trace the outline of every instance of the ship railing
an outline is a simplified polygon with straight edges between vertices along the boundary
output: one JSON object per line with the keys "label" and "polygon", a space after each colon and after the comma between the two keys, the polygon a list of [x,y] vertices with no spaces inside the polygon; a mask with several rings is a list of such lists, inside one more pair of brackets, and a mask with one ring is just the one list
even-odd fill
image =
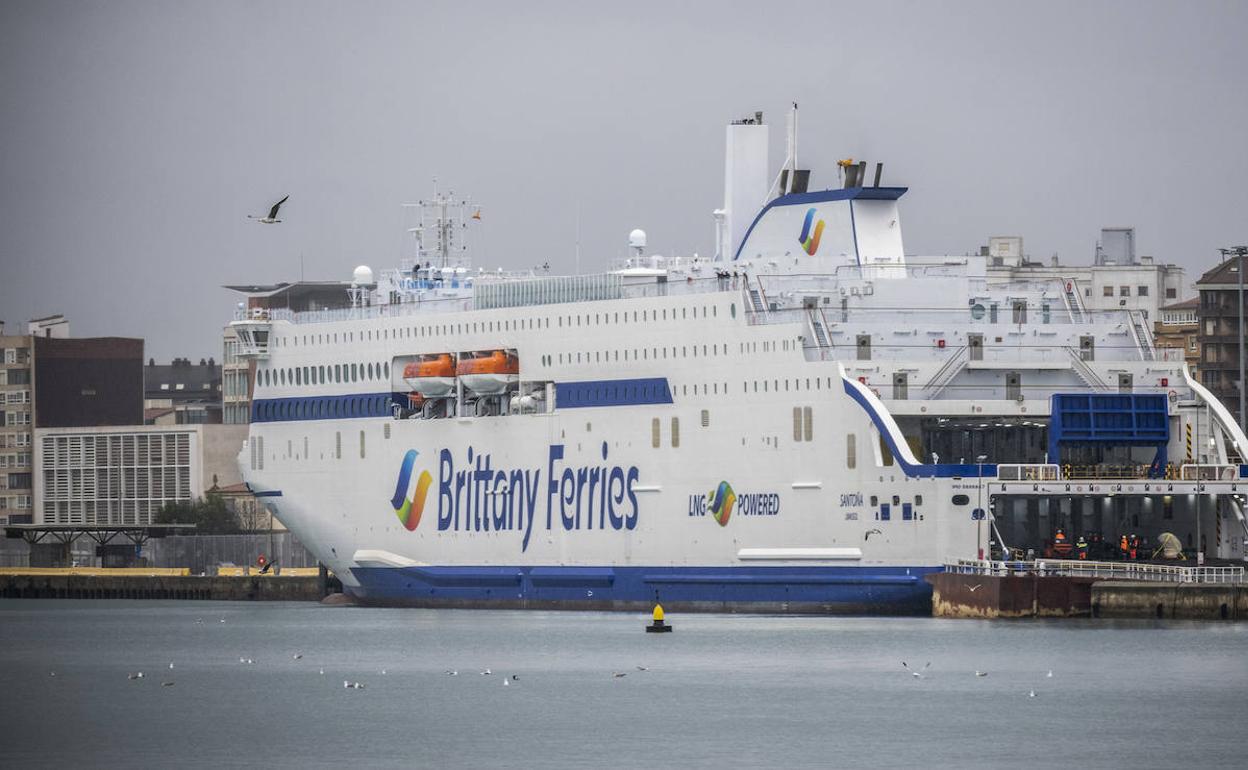
{"label": "ship railing", "polygon": [[1058,481],[1061,477],[1059,466],[1055,464],[998,464],[997,469],[997,480],[1002,481]]}
{"label": "ship railing", "polygon": [[1185,464],[1180,467],[1180,479],[1185,481],[1192,480],[1210,480],[1233,481],[1240,479],[1240,467],[1232,464]]}
{"label": "ship railing", "polygon": [[1233,584],[1245,582],[1245,568],[1222,566],[1194,567],[1148,563],[1043,559],[1032,561],[1006,561],[964,559],[944,565],[945,572],[1005,577],[1012,576],[1051,576],[1084,577],[1113,580],[1127,580],[1182,583],[1217,584]]}

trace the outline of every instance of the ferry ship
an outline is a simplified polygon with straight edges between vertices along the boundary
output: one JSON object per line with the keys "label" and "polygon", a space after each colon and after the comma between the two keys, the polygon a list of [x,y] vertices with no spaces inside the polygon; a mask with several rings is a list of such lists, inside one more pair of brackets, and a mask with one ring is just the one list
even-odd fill
{"label": "ferry ship", "polygon": [[647,255],[644,232],[630,234],[630,256],[601,274],[491,273],[470,266],[466,240],[479,209],[448,194],[415,204],[415,257],[380,275],[361,265],[350,282],[236,286],[248,296],[234,324],[242,355],[254,360],[252,422],[239,462],[251,488],[361,602],[429,606],[637,609],[659,602],[677,609],[782,612],[926,613],[931,591],[923,577],[961,559],[1020,557],[1043,546],[1053,527],[1115,535],[1124,525],[1147,531],[1178,519],[1218,533],[1217,556],[1243,557],[1246,439],[1225,409],[1177,361],[1160,354],[1138,315],[1088,312],[1076,287],[1060,279],[996,284],[981,257],[906,258],[899,219],[904,187],[881,186],[882,167],[842,162],[835,188],[810,190],[810,172],[796,167],[795,115],[790,118],[788,158],[774,178],[767,164],[767,127],[759,114],[728,126],[724,206],[714,212],[717,248],[713,258]]}

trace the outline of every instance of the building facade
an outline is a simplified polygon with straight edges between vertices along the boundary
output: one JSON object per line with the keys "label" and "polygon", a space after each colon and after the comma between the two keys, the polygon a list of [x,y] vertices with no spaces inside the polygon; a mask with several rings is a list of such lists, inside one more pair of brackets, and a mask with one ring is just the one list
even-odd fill
{"label": "building facade", "polygon": [[32,511],[32,451],[33,407],[31,338],[27,335],[4,335],[0,326],[0,523],[28,521]]}
{"label": "building facade", "polygon": [[214,489],[242,483],[236,456],[247,434],[244,426],[192,425],[153,426],[131,425],[84,428],[39,429],[35,431],[33,461],[37,480],[34,503],[34,523],[109,526],[150,525],[165,504],[191,501]]}
{"label": "building facade", "polygon": [[1204,274],[1196,285],[1199,295],[1199,334],[1201,383],[1217,397],[1243,426],[1245,418],[1240,413],[1240,398],[1244,384],[1241,379],[1241,345],[1244,313],[1246,309],[1241,302],[1240,289],[1243,269],[1248,266],[1248,256],[1228,259]]}
{"label": "building facade", "polygon": [[231,325],[224,328],[223,343],[222,378],[222,422],[226,424],[249,424],[250,414],[252,392],[252,374],[255,363],[238,357],[238,337]]}
{"label": "building facade", "polygon": [[[160,421],[179,425],[200,424],[220,424],[222,420],[222,369],[213,359],[201,360],[197,366],[186,358],[176,358],[169,364],[157,364],[151,359],[143,370],[143,405],[145,410],[173,410],[170,419]],[[148,420],[140,419],[134,424],[140,424]]]}
{"label": "building facade", "polygon": [[1181,302],[1163,306],[1154,327],[1155,344],[1157,348],[1170,350],[1176,358],[1181,357],[1188,365],[1193,377],[1198,377],[1200,359],[1198,335],[1200,325],[1198,316],[1200,301],[1199,296]]}
{"label": "building facade", "polygon": [[142,340],[123,338],[69,338],[69,322],[61,315],[29,321],[26,335],[5,335],[0,327],[0,523],[29,523],[34,519],[35,476],[33,431],[43,427],[132,424],[142,420]]}

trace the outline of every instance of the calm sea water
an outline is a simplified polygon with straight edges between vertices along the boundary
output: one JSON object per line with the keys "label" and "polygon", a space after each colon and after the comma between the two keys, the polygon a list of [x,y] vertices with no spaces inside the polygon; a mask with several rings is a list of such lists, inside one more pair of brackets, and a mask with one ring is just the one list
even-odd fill
{"label": "calm sea water", "polygon": [[[1163,622],[993,622],[902,619],[688,615],[673,616],[674,634],[645,635],[643,617],[627,614],[461,611],[323,607],[315,604],[31,601],[0,600],[0,690],[3,706],[0,764],[7,766],[254,766],[551,767],[1028,767],[1051,764],[1097,767],[1245,767],[1248,763],[1244,729],[1248,697],[1248,625]],[[900,662],[931,664],[921,679],[906,673]],[[363,683],[366,689],[343,689],[343,680]]]}

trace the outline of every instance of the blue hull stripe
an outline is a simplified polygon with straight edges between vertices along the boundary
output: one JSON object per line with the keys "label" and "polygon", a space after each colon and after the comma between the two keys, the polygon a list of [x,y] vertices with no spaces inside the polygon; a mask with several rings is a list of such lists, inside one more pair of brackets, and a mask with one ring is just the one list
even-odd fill
{"label": "blue hull stripe", "polygon": [[357,568],[350,570],[360,586],[350,590],[366,603],[426,606],[484,606],[600,608],[647,605],[657,600],[675,606],[736,610],[849,612],[889,614],[930,612],[931,589],[922,576],[942,570],[938,567],[574,567],[543,566],[453,567],[422,566],[403,568]]}

